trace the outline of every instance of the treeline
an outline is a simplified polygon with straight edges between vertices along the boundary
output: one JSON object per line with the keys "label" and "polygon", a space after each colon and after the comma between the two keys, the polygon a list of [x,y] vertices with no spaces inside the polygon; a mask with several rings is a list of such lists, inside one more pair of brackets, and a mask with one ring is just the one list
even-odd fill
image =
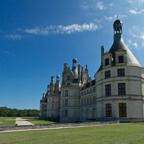
{"label": "treeline", "polygon": [[0,117],[38,117],[39,115],[39,110],[32,109],[28,109],[20,110],[14,108],[14,109],[9,108],[5,107],[0,107]]}

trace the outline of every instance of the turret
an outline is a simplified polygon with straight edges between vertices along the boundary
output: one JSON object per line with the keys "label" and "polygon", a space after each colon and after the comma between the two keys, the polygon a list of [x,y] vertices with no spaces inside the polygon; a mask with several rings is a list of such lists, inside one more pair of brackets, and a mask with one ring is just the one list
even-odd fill
{"label": "turret", "polygon": [[114,31],[114,40],[116,41],[117,40],[121,40],[119,39],[123,38],[122,31],[122,25],[123,27],[122,21],[118,20],[116,20],[113,25]]}
{"label": "turret", "polygon": [[59,93],[60,89],[60,75],[57,75],[56,78],[55,91],[57,93]]}
{"label": "turret", "polygon": [[47,85],[47,93],[49,96],[49,85]]}
{"label": "turret", "polygon": [[51,80],[50,87],[50,92],[52,92],[53,94],[54,90],[54,76],[51,76]]}
{"label": "turret", "polygon": [[85,72],[88,74],[88,69],[86,64]]}
{"label": "turret", "polygon": [[75,57],[72,62],[72,70],[74,74],[73,79],[77,79],[78,77],[77,64],[77,59]]}

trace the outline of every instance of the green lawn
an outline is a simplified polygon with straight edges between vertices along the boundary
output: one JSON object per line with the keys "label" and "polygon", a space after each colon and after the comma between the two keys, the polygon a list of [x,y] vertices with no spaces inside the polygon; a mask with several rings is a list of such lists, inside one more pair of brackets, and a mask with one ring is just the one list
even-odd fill
{"label": "green lawn", "polygon": [[92,144],[90,143],[97,144],[144,144],[144,123],[134,123],[130,124],[111,125],[99,126],[93,126],[89,127],[73,128],[56,129],[44,130],[26,131],[22,132],[10,132],[6,133],[0,132],[0,143],[3,144],[17,144],[15,143],[22,144],[69,144],[67,143],[76,144]]}
{"label": "green lawn", "polygon": [[57,122],[48,121],[44,120],[27,120],[30,122],[34,124],[56,124]]}
{"label": "green lawn", "polygon": [[0,117],[0,126],[14,126],[15,124],[15,119],[17,118],[13,117]]}
{"label": "green lawn", "polygon": [[38,119],[40,117],[20,117],[23,119]]}
{"label": "green lawn", "polygon": [[[16,117],[0,117],[0,126],[14,126],[15,125],[15,121]],[[58,122],[47,121],[43,120],[39,120],[38,117],[20,117],[23,119],[28,119],[26,120],[34,124],[55,124]]]}

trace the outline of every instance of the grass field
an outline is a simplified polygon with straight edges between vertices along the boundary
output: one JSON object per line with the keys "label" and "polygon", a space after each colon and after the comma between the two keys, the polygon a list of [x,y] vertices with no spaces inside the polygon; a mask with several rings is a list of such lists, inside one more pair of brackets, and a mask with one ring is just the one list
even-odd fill
{"label": "grass field", "polygon": [[15,124],[15,117],[0,117],[0,126],[14,126]]}
{"label": "grass field", "polygon": [[69,144],[67,143],[76,144],[144,144],[144,123],[134,123],[130,124],[111,125],[99,126],[86,127],[76,128],[68,128],[60,129],[40,130],[31,131],[19,132],[7,132],[9,133],[0,132],[0,144],[16,144],[14,143],[21,144]]}
{"label": "grass field", "polygon": [[56,124],[57,122],[48,121],[42,120],[37,120],[29,119],[28,121],[34,124]]}

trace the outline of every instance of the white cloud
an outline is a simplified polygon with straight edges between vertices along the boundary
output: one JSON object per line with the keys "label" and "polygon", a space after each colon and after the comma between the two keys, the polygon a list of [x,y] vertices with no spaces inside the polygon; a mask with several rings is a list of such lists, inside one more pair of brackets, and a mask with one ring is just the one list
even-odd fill
{"label": "white cloud", "polygon": [[131,44],[136,47],[134,48],[138,48],[138,44],[136,43]]}
{"label": "white cloud", "polygon": [[129,31],[132,37],[134,37],[134,40],[137,41],[131,44],[131,45],[135,46],[135,48],[139,49],[138,46],[138,44],[136,43],[138,40],[140,46],[140,42],[143,48],[144,46],[144,30],[142,29],[137,28],[139,27],[133,26],[133,27],[129,29]]}
{"label": "white cloud", "polygon": [[136,27],[137,26],[132,26],[134,27],[130,28],[129,33],[130,31],[131,36],[137,38],[144,40],[144,31],[143,30]]}
{"label": "white cloud", "polygon": [[4,54],[12,56],[16,56],[16,55],[8,51],[2,51]]}
{"label": "white cloud", "polygon": [[115,4],[111,3],[110,2],[109,6],[113,6]]}
{"label": "white cloud", "polygon": [[108,17],[104,16],[105,19],[110,21],[114,19],[114,17]]}
{"label": "white cloud", "polygon": [[138,48],[139,50],[138,45],[135,41],[133,44],[130,38],[127,42],[128,42],[127,46],[131,49],[133,48],[130,47],[134,46],[137,50]]}
{"label": "white cloud", "polygon": [[96,7],[97,8],[101,10],[105,9],[104,4],[103,6],[103,2],[97,2]]}
{"label": "white cloud", "polygon": [[108,17],[104,16],[105,20],[110,20],[108,21],[116,20],[118,16],[118,20],[119,19],[123,17],[127,17],[127,15],[115,15],[113,16]]}
{"label": "white cloud", "polygon": [[103,21],[102,20],[94,19],[94,21],[99,23]]}
{"label": "white cloud", "polygon": [[24,32],[31,34],[38,34],[42,35],[57,34],[69,34],[77,32],[90,31],[94,31],[101,28],[103,26],[99,26],[94,23],[90,23],[88,24],[84,23],[83,25],[75,24],[70,25],[66,26],[61,25],[57,26],[48,26],[44,28],[37,27],[30,29],[25,29]]}
{"label": "white cloud", "polygon": [[13,40],[17,39],[21,40],[20,39],[24,38],[24,36],[16,34],[9,34],[11,35],[5,35],[4,37],[13,39]]}
{"label": "white cloud", "polygon": [[[106,9],[106,8],[103,3],[102,1],[94,0],[88,0],[90,1],[86,0],[82,0],[82,2],[80,6],[81,8],[85,10],[89,9],[89,10],[93,9],[97,9],[102,10]],[[111,6],[114,5],[112,3],[108,5],[110,6],[111,4]]]}
{"label": "white cloud", "polygon": [[133,10],[131,9],[128,11],[132,14],[142,14],[140,13],[144,12],[144,9],[143,9],[139,11]]}
{"label": "white cloud", "polygon": [[132,43],[130,39],[128,41],[129,46],[130,44],[131,46],[131,42]]}
{"label": "white cloud", "polygon": [[136,5],[141,6],[144,2],[144,0],[128,0],[129,3],[133,5]]}
{"label": "white cloud", "polygon": [[85,3],[87,2],[83,2],[81,6],[81,8],[86,10],[90,7]]}

